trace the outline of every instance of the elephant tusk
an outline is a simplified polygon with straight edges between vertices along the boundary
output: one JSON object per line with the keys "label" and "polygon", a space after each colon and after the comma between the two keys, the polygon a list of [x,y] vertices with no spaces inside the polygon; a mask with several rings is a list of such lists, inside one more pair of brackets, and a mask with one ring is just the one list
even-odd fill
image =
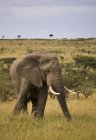
{"label": "elephant tusk", "polygon": [[64,86],[65,90],[74,95],[77,95],[77,93],[73,91],[68,89],[68,88]]}
{"label": "elephant tusk", "polygon": [[51,86],[49,86],[49,91],[54,95],[59,95],[60,93],[55,92]]}

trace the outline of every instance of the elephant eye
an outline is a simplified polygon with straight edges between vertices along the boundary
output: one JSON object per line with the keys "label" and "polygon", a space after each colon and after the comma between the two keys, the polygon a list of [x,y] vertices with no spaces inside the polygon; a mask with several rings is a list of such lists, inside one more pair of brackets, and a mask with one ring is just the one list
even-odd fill
{"label": "elephant eye", "polygon": [[44,70],[44,72],[47,76],[47,73],[51,72],[49,71],[51,70],[48,69]]}
{"label": "elephant eye", "polygon": [[50,73],[50,72],[49,68],[47,71],[46,69],[46,73]]}

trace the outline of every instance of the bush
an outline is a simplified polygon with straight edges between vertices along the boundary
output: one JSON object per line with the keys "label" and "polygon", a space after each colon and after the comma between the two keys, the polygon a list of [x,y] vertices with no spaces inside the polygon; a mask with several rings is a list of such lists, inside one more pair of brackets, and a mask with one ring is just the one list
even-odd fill
{"label": "bush", "polygon": [[10,100],[13,100],[15,97],[14,92],[14,88],[12,86],[9,72],[7,69],[2,69],[4,70],[0,71],[0,99],[2,102]]}
{"label": "bush", "polygon": [[63,70],[63,74],[65,85],[66,86],[71,89],[74,89],[77,93],[82,92],[85,96],[86,97],[87,97],[92,94],[94,89],[96,86],[96,73],[92,71],[82,71],[78,68],[74,67],[76,66],[71,63],[67,64],[65,64]]}
{"label": "bush", "polygon": [[2,69],[4,65],[7,65],[7,68],[11,67],[10,66],[16,58],[14,57],[10,58],[4,58],[0,59],[0,64],[2,65]]}
{"label": "bush", "polygon": [[74,57],[75,62],[78,67],[82,67],[84,71],[85,70],[88,68],[88,67],[94,70],[96,69],[96,57],[88,56],[76,55],[78,56]]}
{"label": "bush", "polygon": [[81,94],[82,92],[87,99],[89,95],[90,96],[93,94],[95,86],[93,84],[91,80],[91,82],[89,81],[85,81],[87,82],[83,82],[83,84],[78,86],[77,90],[78,90]]}

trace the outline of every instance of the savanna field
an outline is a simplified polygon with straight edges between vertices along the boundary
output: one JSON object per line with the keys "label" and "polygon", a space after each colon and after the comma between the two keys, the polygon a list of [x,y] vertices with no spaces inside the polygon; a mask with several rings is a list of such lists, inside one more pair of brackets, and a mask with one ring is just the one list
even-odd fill
{"label": "savanna field", "polygon": [[[0,140],[58,140],[96,140],[96,60],[96,38],[85,39],[79,38],[81,39],[52,39],[46,40],[42,39],[42,40],[38,39],[33,40],[29,39],[2,40],[0,40]],[[80,94],[79,95],[79,99],[71,95],[70,94],[67,100],[66,98],[68,107],[72,117],[72,121],[68,122],[66,121],[60,108],[57,100],[48,98],[45,111],[45,117],[42,119],[37,119],[32,116],[31,111],[31,102],[28,106],[29,111],[28,115],[25,114],[18,117],[11,117],[12,113],[16,100],[15,91],[12,85],[9,73],[9,69],[11,64],[14,59],[22,56],[26,54],[36,51],[53,53],[57,54],[60,63],[62,68],[62,73],[65,81],[65,85],[69,88]]]}

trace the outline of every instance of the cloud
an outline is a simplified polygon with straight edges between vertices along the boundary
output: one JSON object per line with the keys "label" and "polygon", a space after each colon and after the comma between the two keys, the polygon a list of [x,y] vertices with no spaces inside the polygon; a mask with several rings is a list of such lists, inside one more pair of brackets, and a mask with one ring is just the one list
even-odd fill
{"label": "cloud", "polygon": [[25,7],[40,6],[82,6],[84,5],[89,6],[87,5],[91,6],[95,6],[94,5],[96,6],[96,1],[94,0],[0,0],[0,4],[1,6],[5,6],[9,7],[7,6],[14,7]]}
{"label": "cloud", "polygon": [[47,35],[51,32],[56,35],[63,36],[64,34],[67,36],[74,36],[78,34],[79,35],[86,35],[90,34],[92,35],[96,35],[96,30],[95,32],[96,26],[96,17],[95,19],[96,13],[96,1],[94,0],[0,0],[0,35],[4,34],[9,36],[14,36],[14,34],[20,34],[18,33],[28,36],[40,36]]}
{"label": "cloud", "polygon": [[94,11],[93,16],[96,11],[96,10],[93,9],[96,9],[96,1],[94,0],[62,0],[0,0],[0,13],[1,19],[5,17],[8,18],[9,18],[13,16],[13,19],[15,16],[19,18],[27,18],[27,19],[31,17],[35,17],[35,18],[40,16],[44,17],[67,16],[70,14],[74,14],[78,13],[79,14],[83,12],[83,14],[86,14],[86,12],[90,14]]}
{"label": "cloud", "polygon": [[11,17],[15,18],[13,17],[20,19],[26,19],[24,20],[32,18],[34,19],[34,18],[36,19],[37,17],[40,21],[41,18],[53,18],[55,19],[56,17],[60,18],[60,17],[64,18],[63,21],[66,18],[70,18],[71,16],[76,18],[76,17],[80,18],[79,17],[83,18],[84,17],[86,18],[92,16],[90,17],[95,17],[96,13],[96,9],[95,7],[83,6],[76,7],[74,6],[75,7],[68,6],[64,7],[66,6],[57,7],[59,6],[51,6],[43,7],[35,6],[37,7],[33,6],[35,7],[16,7],[6,8],[0,9],[1,20],[3,16],[3,19],[5,15],[5,19],[7,17]]}

